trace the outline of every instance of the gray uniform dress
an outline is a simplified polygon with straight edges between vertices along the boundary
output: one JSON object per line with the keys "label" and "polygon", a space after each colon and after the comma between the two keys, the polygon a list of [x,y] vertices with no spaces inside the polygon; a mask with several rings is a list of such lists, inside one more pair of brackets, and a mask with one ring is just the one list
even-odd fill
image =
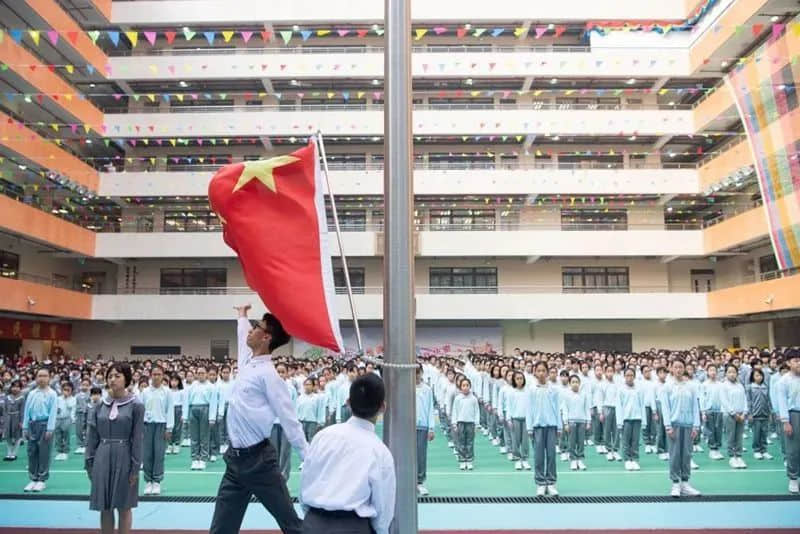
{"label": "gray uniform dress", "polygon": [[5,409],[4,431],[5,437],[9,444],[15,443],[22,438],[22,418],[24,407],[25,397],[21,395],[15,398],[9,393],[6,398]]}
{"label": "gray uniform dress", "polygon": [[132,473],[138,475],[142,459],[144,406],[131,395],[116,404],[116,417],[112,420],[114,409],[110,398],[104,399],[95,409],[90,411],[88,426],[88,437],[86,447],[86,467],[91,479],[90,509],[98,511],[117,509],[126,509],[136,507],[138,503],[138,484],[130,485],[129,478]]}

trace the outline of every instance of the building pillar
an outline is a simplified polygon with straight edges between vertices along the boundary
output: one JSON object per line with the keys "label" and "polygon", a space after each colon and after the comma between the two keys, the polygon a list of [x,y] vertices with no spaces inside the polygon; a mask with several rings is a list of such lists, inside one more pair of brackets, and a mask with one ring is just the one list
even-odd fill
{"label": "building pillar", "polygon": [[775,346],[775,334],[774,321],[767,321],[767,326],[768,348],[772,350]]}

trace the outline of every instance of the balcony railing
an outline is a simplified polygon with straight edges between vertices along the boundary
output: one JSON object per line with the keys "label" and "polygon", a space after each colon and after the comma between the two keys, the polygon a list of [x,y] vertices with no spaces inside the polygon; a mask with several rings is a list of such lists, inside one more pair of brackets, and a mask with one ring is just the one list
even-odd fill
{"label": "balcony railing", "polygon": [[[530,223],[499,222],[491,224],[415,224],[415,231],[424,231],[429,232],[502,231],[506,232],[521,231],[651,231],[668,230],[672,231],[691,230],[699,230],[703,228],[702,223],[698,222],[655,224],[585,223],[554,223],[548,222]],[[118,231],[122,233],[185,233],[208,232],[222,232],[222,225],[218,223],[212,223],[181,225],[175,225],[165,224],[162,230],[154,225],[135,223],[121,223]],[[383,224],[341,224],[340,229],[344,232],[382,232],[384,228]],[[333,226],[329,226],[329,231],[334,231]]]}
{"label": "balcony railing", "polygon": [[[699,166],[694,163],[677,163],[665,162],[661,163],[630,162],[627,166],[619,162],[597,162],[593,161],[577,162],[549,162],[519,161],[499,162],[473,161],[435,162],[415,161],[412,167],[416,170],[439,170],[443,171],[460,170],[484,170],[493,171],[516,170],[602,170],[677,169],[695,169]],[[118,173],[133,172],[214,172],[228,163],[208,164],[170,164],[163,169],[154,166],[146,161],[137,161],[126,164],[124,170],[117,171]],[[335,162],[329,162],[329,169],[333,171],[383,171],[384,167],[383,162]],[[242,163],[240,160],[232,163]]]}
{"label": "balcony railing", "polygon": [[88,285],[76,280],[64,280],[60,278],[21,272],[17,272],[14,276],[9,276],[3,275],[3,278],[31,282],[37,284],[86,293],[91,293],[98,294],[98,286]]}
{"label": "balcony railing", "polygon": [[[288,47],[207,47],[201,46],[189,48],[153,48],[147,49],[148,54],[141,54],[139,50],[127,50],[116,48],[108,51],[109,56],[131,56],[135,57],[164,56],[238,55],[300,55],[329,54],[383,54],[385,50],[383,46],[316,46],[306,47],[302,46]],[[435,53],[505,53],[509,54],[520,53],[592,53],[592,47],[576,45],[560,46],[547,45],[539,46],[515,46],[487,44],[483,45],[425,45],[412,47],[412,53],[418,54]],[[651,50],[662,50],[660,47]]]}
{"label": "balcony railing", "polygon": [[[346,104],[342,104],[260,105],[216,105],[176,106],[149,108],[143,111],[120,106],[103,108],[102,111],[110,115],[132,113],[160,114],[177,113],[248,112],[291,112],[346,111],[383,111],[383,104]],[[580,103],[555,103],[535,102],[531,103],[497,104],[489,103],[414,104],[412,110],[425,111],[437,110],[441,111],[454,110],[521,110],[534,111],[553,110],[557,111],[578,110],[582,111],[591,110],[692,110],[692,104],[679,104],[669,105],[653,103],[641,104],[618,103],[612,104]]]}

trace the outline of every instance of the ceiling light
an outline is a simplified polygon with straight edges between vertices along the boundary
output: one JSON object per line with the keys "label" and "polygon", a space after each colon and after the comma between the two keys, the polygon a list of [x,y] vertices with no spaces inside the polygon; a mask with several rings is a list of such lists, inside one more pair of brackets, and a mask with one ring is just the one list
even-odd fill
{"label": "ceiling light", "polygon": [[668,105],[673,106],[675,105],[675,102],[674,101],[670,101]]}
{"label": "ceiling light", "polygon": [[294,79],[290,80],[290,85],[294,86],[298,86],[299,84],[298,80]]}
{"label": "ceiling light", "polygon": [[93,83],[91,83],[89,84],[90,88],[93,88],[97,85]]}
{"label": "ceiling light", "polygon": [[86,144],[92,144],[92,140],[90,139],[86,139]]}
{"label": "ceiling light", "polygon": [[469,78],[465,80],[465,84],[468,85],[473,85],[473,79]]}
{"label": "ceiling light", "polygon": [[779,21],[780,19],[780,17],[776,15],[773,15],[770,20],[774,23]]}
{"label": "ceiling light", "polygon": [[557,135],[555,136],[553,136],[552,139],[553,141],[557,141],[561,138]]}
{"label": "ceiling light", "polygon": [[185,81],[181,80],[178,84],[180,87],[184,88],[188,87],[189,84]]}
{"label": "ceiling light", "polygon": [[372,30],[378,30],[379,28],[378,24],[373,24],[372,26]]}
{"label": "ceiling light", "polygon": [[28,168],[24,165],[20,164],[19,166],[18,164],[18,168],[21,170],[25,170]]}
{"label": "ceiling light", "polygon": [[673,211],[673,207],[672,206],[668,206],[670,207],[667,207],[667,212],[671,212]]}
{"label": "ceiling light", "polygon": [[371,83],[372,83],[372,85],[376,86],[380,84],[380,81],[377,79],[373,79]]}
{"label": "ceiling light", "polygon": [[629,85],[632,85],[636,83],[636,79],[634,78],[629,78],[626,83]]}
{"label": "ceiling light", "polygon": [[466,23],[468,24],[465,24],[464,28],[467,30],[471,30],[472,29],[472,25],[470,23]]}
{"label": "ceiling light", "polygon": [[32,102],[31,97],[26,95],[24,98],[25,102],[30,103]]}
{"label": "ceiling light", "polygon": [[670,158],[672,158],[676,157],[676,154],[673,152],[669,152],[669,154],[668,154]]}
{"label": "ceiling light", "polygon": [[187,26],[185,26],[182,28],[183,32],[189,32],[190,30],[191,29]]}
{"label": "ceiling light", "polygon": [[633,135],[629,137],[630,142],[631,141],[635,141],[637,138],[637,136],[635,135]]}
{"label": "ceiling light", "polygon": [[300,29],[298,25],[293,25],[292,29],[294,30],[292,31],[299,31],[299,29]]}
{"label": "ceiling light", "polygon": [[550,30],[553,30],[555,27],[556,26],[552,23],[551,22],[548,26],[549,31]]}
{"label": "ceiling light", "polygon": [[551,85],[554,85],[558,83],[558,79],[556,78],[552,78],[550,82]]}
{"label": "ceiling light", "polygon": [[729,63],[727,62],[729,61],[722,61],[721,63],[721,67],[727,67]]}

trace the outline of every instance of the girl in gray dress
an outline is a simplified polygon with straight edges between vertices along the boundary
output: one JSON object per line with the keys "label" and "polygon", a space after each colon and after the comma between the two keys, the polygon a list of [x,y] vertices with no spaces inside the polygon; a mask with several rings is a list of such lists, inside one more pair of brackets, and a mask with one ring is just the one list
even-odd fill
{"label": "girl in gray dress", "polygon": [[3,461],[15,461],[17,457],[17,452],[20,446],[22,439],[22,418],[24,407],[25,398],[21,391],[22,389],[22,384],[20,380],[15,380],[11,382],[10,393],[6,396],[5,409],[5,438],[7,441],[7,454]]}
{"label": "girl in gray dress", "polygon": [[106,377],[109,394],[90,414],[88,424],[88,436],[86,448],[86,466],[91,482],[90,509],[101,512],[101,534],[114,534],[114,508],[118,513],[118,533],[129,534],[132,523],[132,509],[138,505],[138,477],[142,459],[144,407],[126,388],[130,385],[132,378],[131,368],[126,362],[116,362],[107,370]]}

